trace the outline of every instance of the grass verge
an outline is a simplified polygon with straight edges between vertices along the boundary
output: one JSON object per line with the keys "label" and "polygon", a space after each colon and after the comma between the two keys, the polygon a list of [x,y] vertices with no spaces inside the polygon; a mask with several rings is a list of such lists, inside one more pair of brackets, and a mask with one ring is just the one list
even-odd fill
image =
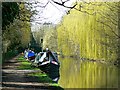
{"label": "grass verge", "polygon": [[24,56],[20,55],[22,56],[19,56],[17,60],[20,62],[21,62],[21,64],[18,68],[18,69],[22,70],[26,69],[24,70],[40,70],[38,68],[34,67],[32,67],[30,62],[25,59]]}
{"label": "grass verge", "polygon": [[[29,76],[35,77],[39,79],[37,80],[41,83],[49,83],[51,87],[52,87],[56,90],[63,90],[63,88],[59,86],[59,84],[53,82],[51,78],[48,77],[45,73],[41,71],[42,72],[37,73],[39,72],[27,74]],[[26,69],[24,70],[40,70],[40,69],[35,67],[31,67],[31,63],[25,59],[23,55],[20,55],[17,60],[20,62],[21,62],[21,64],[18,68],[18,69],[22,70]]]}
{"label": "grass verge", "polygon": [[27,75],[32,76],[33,76],[38,78],[39,82],[48,83],[52,83],[52,80],[44,73],[32,73]]}

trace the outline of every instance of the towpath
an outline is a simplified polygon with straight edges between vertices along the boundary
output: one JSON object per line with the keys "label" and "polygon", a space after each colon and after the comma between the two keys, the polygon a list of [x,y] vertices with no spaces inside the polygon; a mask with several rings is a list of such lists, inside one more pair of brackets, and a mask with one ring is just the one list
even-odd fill
{"label": "towpath", "polygon": [[41,73],[41,71],[39,70],[32,70],[26,69],[28,70],[23,69],[21,70],[17,68],[21,65],[21,62],[23,61],[18,61],[18,59],[19,55],[9,60],[6,60],[8,61],[4,63],[2,67],[2,90],[36,90],[47,89],[51,90],[55,89],[55,90],[59,88],[54,86],[53,86],[48,82],[40,82],[40,81],[37,76],[30,76],[27,74],[34,73]]}

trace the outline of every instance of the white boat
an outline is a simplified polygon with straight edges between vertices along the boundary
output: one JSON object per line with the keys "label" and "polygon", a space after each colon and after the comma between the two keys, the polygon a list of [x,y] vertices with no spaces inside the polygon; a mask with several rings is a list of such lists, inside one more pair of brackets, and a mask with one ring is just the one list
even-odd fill
{"label": "white boat", "polygon": [[57,82],[59,79],[60,75],[59,74],[59,70],[60,64],[58,60],[58,56],[56,52],[53,52],[50,51],[46,52],[42,52],[38,53],[38,54],[35,59],[35,62],[33,63],[36,63],[38,68],[39,68],[43,71],[55,82]]}

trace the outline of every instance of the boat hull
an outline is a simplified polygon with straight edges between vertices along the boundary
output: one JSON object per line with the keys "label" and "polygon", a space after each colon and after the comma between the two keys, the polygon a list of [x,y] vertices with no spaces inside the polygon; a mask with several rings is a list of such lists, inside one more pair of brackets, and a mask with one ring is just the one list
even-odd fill
{"label": "boat hull", "polygon": [[59,73],[59,69],[60,65],[58,65],[51,63],[46,64],[38,67],[42,70],[42,71],[46,73],[52,80],[56,79],[55,82],[57,82],[59,81],[55,78],[58,78],[59,80],[60,74]]}

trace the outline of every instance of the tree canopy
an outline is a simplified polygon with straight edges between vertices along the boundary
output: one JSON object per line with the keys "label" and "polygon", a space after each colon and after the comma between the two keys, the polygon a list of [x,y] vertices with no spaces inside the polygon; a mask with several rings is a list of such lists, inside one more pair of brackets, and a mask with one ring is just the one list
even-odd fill
{"label": "tree canopy", "polygon": [[19,13],[19,6],[17,2],[2,2],[2,30],[5,30],[6,26],[7,26],[11,23],[13,23],[13,21],[17,16]]}

